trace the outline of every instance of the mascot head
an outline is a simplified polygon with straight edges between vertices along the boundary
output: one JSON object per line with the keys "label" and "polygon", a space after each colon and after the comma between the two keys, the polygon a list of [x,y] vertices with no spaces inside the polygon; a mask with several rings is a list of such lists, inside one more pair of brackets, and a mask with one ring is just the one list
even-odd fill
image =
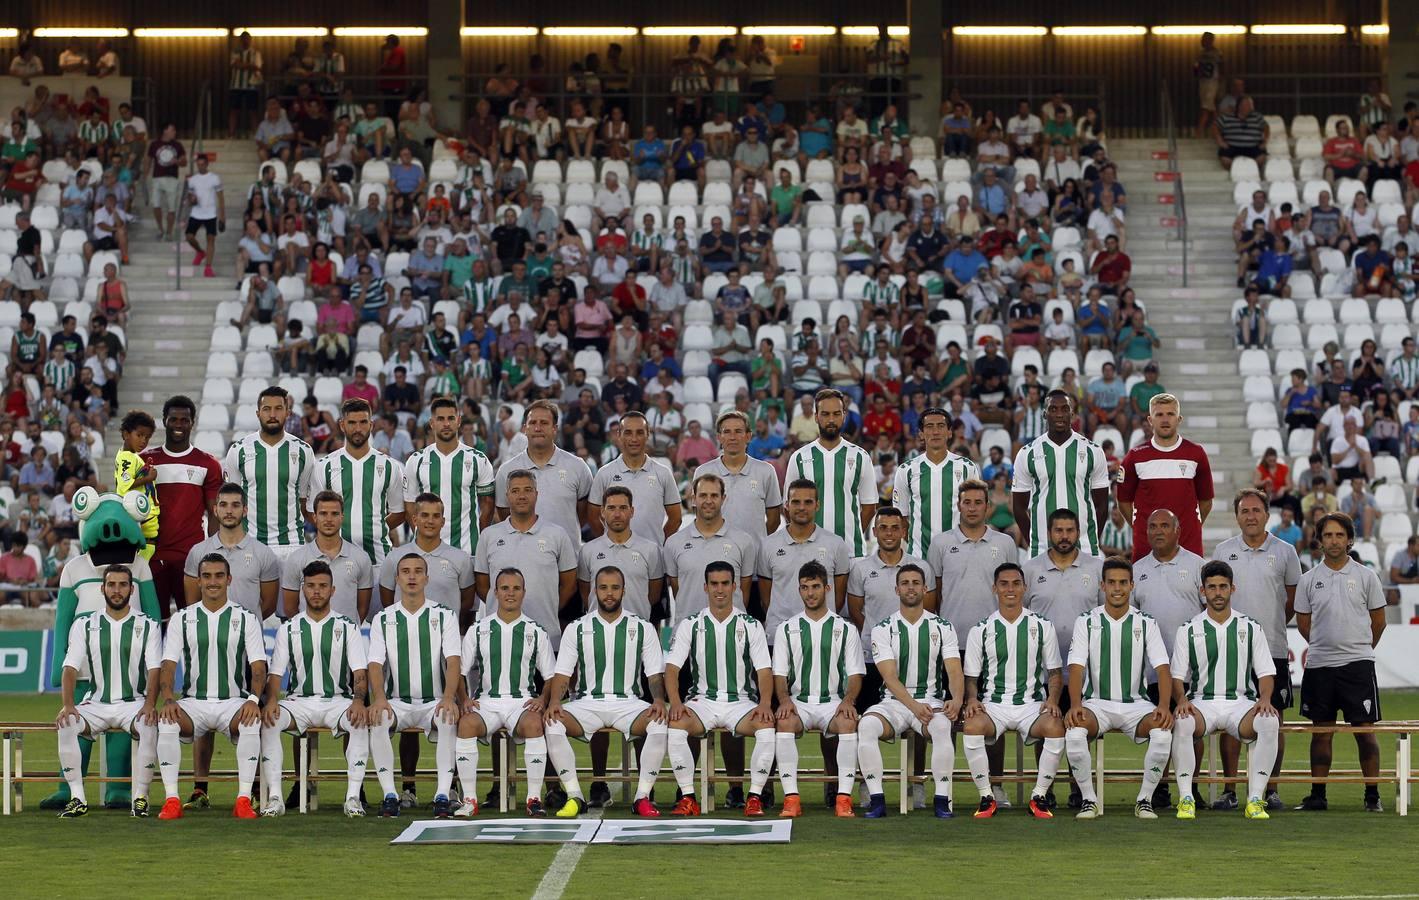
{"label": "mascot head", "polygon": [[79,524],[80,550],[88,554],[95,565],[106,565],[133,562],[136,556],[146,545],[141,525],[151,512],[151,503],[144,493],[136,491],[122,496],[112,493],[99,494],[93,487],[84,486],[76,492],[72,501],[72,509]]}

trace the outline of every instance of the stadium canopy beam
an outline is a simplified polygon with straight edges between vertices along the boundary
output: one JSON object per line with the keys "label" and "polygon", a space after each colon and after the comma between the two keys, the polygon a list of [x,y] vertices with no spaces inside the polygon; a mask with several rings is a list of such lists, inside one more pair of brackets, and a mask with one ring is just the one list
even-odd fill
{"label": "stadium canopy beam", "polygon": [[908,0],[908,22],[912,39],[909,45],[909,56],[907,91],[922,95],[908,104],[908,121],[912,134],[935,135],[939,132],[939,111],[942,100],[944,3],[939,0]]}
{"label": "stadium canopy beam", "polygon": [[464,119],[464,86],[461,33],[464,22],[464,0],[427,0],[428,32],[426,44],[429,96],[437,120],[446,123],[462,123]]}

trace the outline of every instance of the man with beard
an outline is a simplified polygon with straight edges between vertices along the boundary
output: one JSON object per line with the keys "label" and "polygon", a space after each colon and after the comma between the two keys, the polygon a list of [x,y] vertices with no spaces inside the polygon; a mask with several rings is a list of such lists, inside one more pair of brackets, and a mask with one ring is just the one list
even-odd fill
{"label": "man with beard", "polygon": [[415,521],[417,497],[426,492],[445,499],[445,520],[442,533],[442,539],[471,556],[476,553],[481,533],[492,521],[493,466],[484,454],[460,441],[461,417],[456,401],[448,397],[437,397],[430,404],[430,430],[435,443],[413,454],[404,466],[404,521]]}
{"label": "man with beard", "polygon": [[845,394],[831,388],[823,388],[814,395],[814,414],[819,433],[817,439],[795,450],[788,460],[786,479],[809,479],[820,487],[820,501],[816,517],[816,523],[846,541],[853,557],[864,555],[866,545],[864,533],[869,527],[875,514],[879,497],[871,457],[863,448],[842,438],[841,433],[847,410]]}
{"label": "man with beard", "polygon": [[204,539],[203,518],[208,522],[207,532],[218,530],[213,515],[218,493],[224,481],[221,462],[211,455],[192,446],[191,439],[196,417],[196,406],[187,396],[175,395],[163,403],[162,416],[165,438],[162,446],[149,448],[141,453],[144,464],[156,470],[156,487],[158,507],[167,511],[166,522],[160,516],[156,547],[150,565],[164,622],[173,609],[185,606],[184,567],[190,549]]}
{"label": "man with beard", "polygon": [[344,539],[361,547],[377,569],[393,547],[389,533],[404,523],[403,471],[399,464],[388,455],[375,452],[369,442],[372,430],[371,410],[367,401],[354,397],[342,402],[339,426],[344,439],[344,447],[327,455],[318,462],[312,477],[310,492],[312,497],[327,489],[343,496],[346,504],[342,533]]}
{"label": "man with beard", "polygon": [[[959,492],[967,480],[981,478],[977,463],[949,451],[952,421],[950,415],[941,407],[930,407],[922,413],[919,421],[925,452],[896,468],[892,501],[902,511],[906,521],[905,548],[907,553],[919,558],[926,558],[936,535],[952,530]],[[959,636],[964,636],[965,630],[958,629]]]}
{"label": "man with beard", "polygon": [[259,430],[234,443],[228,451],[224,463],[227,480],[236,483],[248,498],[247,527],[257,540],[270,548],[282,560],[304,543],[304,526],[307,516],[303,499],[308,496],[315,463],[314,451],[307,443],[284,430],[291,408],[290,396],[285,389],[274,385],[263,389],[258,398]]}
{"label": "man with beard", "polygon": [[1153,435],[1152,440],[1128,451],[1121,463],[1121,476],[1118,491],[1118,502],[1125,521],[1134,523],[1134,561],[1144,556],[1148,520],[1155,509],[1170,509],[1179,519],[1181,545],[1198,556],[1203,555],[1202,527],[1211,509],[1214,492],[1213,480],[1207,454],[1201,446],[1180,436],[1178,427],[1182,419],[1179,400],[1172,394],[1163,393],[1150,398],[1148,419]]}
{"label": "man with beard", "polygon": [[1014,459],[1012,493],[1013,515],[1020,533],[1021,546],[1027,559],[1044,553],[1048,546],[1048,517],[1055,509],[1066,508],[1076,513],[1080,526],[1079,550],[1087,555],[1099,554],[1099,530],[1106,520],[1110,478],[1107,462],[1102,450],[1090,440],[1073,430],[1074,400],[1066,391],[1057,388],[1047,395],[1045,403],[1046,433],[1022,448]]}

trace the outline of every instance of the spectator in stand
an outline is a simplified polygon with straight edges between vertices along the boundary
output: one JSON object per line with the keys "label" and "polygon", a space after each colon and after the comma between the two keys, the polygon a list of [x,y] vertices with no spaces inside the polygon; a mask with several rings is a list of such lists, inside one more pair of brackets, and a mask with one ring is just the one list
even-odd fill
{"label": "spectator in stand", "polygon": [[1323,157],[1325,161],[1325,176],[1333,190],[1341,179],[1355,179],[1367,181],[1368,172],[1366,168],[1367,146],[1351,133],[1349,122],[1343,120],[1337,123],[1335,136],[1328,138],[1323,145]]}
{"label": "spectator in stand", "polygon": [[1126,289],[1131,275],[1131,259],[1120,249],[1118,236],[1111,235],[1105,238],[1103,251],[1097,254],[1089,270],[1095,277],[1100,288],[1106,293],[1118,295]]}
{"label": "spectator in stand", "polygon": [[1362,251],[1354,256],[1354,280],[1353,297],[1363,298],[1369,295],[1377,295],[1381,297],[1392,297],[1396,294],[1391,267],[1392,258],[1380,248],[1380,238],[1372,233],[1364,239]]}
{"label": "spectator in stand", "polygon": [[1382,180],[1401,181],[1403,174],[1403,162],[1400,149],[1400,141],[1392,134],[1392,127],[1388,121],[1380,121],[1365,141],[1364,146],[1367,174],[1367,188],[1372,192],[1376,182]]}
{"label": "spectator in stand", "polygon": [[1244,305],[1237,310],[1234,320],[1236,327],[1236,336],[1239,346],[1244,348],[1265,347],[1267,338],[1267,322],[1265,311],[1260,304],[1260,290],[1256,284],[1246,286],[1244,293]]}
{"label": "spectator in stand", "polygon": [[1290,372],[1291,385],[1284,394],[1281,402],[1285,424],[1291,429],[1302,428],[1317,428],[1321,415],[1324,410],[1319,390],[1308,383],[1306,372],[1298,367]]}
{"label": "spectator in stand", "polygon": [[1290,507],[1282,507],[1280,511],[1280,521],[1271,529],[1271,533],[1280,540],[1292,545],[1298,552],[1303,548],[1304,540],[1304,533],[1302,529],[1297,523],[1296,514]]}
{"label": "spectator in stand", "polygon": [[998,126],[991,126],[986,131],[984,140],[978,142],[976,148],[977,167],[973,180],[977,185],[983,181],[985,170],[993,171],[1002,182],[1013,185],[1015,176],[1011,147],[1001,140],[1001,133]]}
{"label": "spectator in stand", "polygon": [[942,156],[948,158],[966,158],[970,155],[972,144],[973,124],[964,103],[957,102],[949,104],[948,111],[942,118],[940,131]]}
{"label": "spectator in stand", "polygon": [[1361,433],[1361,427],[1352,419],[1344,419],[1343,433],[1335,436],[1330,443],[1329,448],[1337,482],[1363,477],[1367,479],[1373,478],[1373,464],[1369,442]]}
{"label": "spectator in stand", "polygon": [[1268,447],[1264,452],[1254,474],[1253,486],[1266,494],[1270,507],[1291,507],[1294,513],[1299,513],[1299,499],[1291,488],[1290,469],[1288,465],[1280,460],[1276,448]]}
{"label": "spectator in stand", "polygon": [[1088,246],[1091,251],[1098,251],[1105,246],[1109,238],[1113,238],[1120,248],[1126,244],[1127,232],[1124,210],[1116,206],[1113,194],[1107,191],[1099,196],[1099,206],[1090,213],[1087,222],[1087,230]]}
{"label": "spectator in stand", "polygon": [[1374,454],[1388,454],[1397,458],[1401,455],[1402,429],[1392,402],[1391,395],[1381,390],[1375,393],[1372,401],[1365,410],[1365,435]]}
{"label": "spectator in stand", "polygon": [[1126,394],[1124,381],[1117,377],[1115,365],[1111,362],[1104,362],[1101,375],[1089,384],[1086,401],[1087,423],[1091,431],[1103,425],[1110,425],[1121,430],[1128,428],[1128,405],[1125,401]]}
{"label": "spectator in stand", "polygon": [[1416,349],[1416,343],[1413,337],[1406,336],[1401,343],[1401,355],[1393,358],[1388,368],[1390,377],[1390,389],[1398,400],[1413,400],[1419,390],[1419,353]]}
{"label": "spectator in stand", "polygon": [[1398,585],[1419,584],[1419,535],[1410,535],[1405,545],[1391,560],[1389,568],[1389,582],[1393,589],[1387,593],[1391,604],[1397,604],[1399,598]]}
{"label": "spectator in stand", "polygon": [[1340,512],[1348,515],[1355,524],[1358,538],[1367,541],[1373,539],[1376,523],[1379,517],[1379,508],[1373,496],[1368,493],[1366,479],[1361,477],[1351,479],[1351,491],[1340,502]]}
{"label": "spectator in stand", "polygon": [[1267,159],[1265,147],[1270,137],[1270,130],[1263,116],[1256,111],[1251,97],[1241,97],[1234,113],[1219,112],[1213,131],[1218,150],[1218,156],[1224,169],[1230,169],[1234,158],[1245,157],[1255,160],[1259,167],[1263,167]]}

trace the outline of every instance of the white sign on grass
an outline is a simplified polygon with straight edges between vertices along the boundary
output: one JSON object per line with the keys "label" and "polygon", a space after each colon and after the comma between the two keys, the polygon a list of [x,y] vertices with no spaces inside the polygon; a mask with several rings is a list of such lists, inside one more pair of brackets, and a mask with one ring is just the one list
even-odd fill
{"label": "white sign on grass", "polygon": [[586,819],[563,822],[545,819],[488,819],[479,820],[425,820],[412,822],[391,844],[483,843],[584,843],[607,844],[682,843],[783,843],[791,840],[792,820],[755,821],[710,819],[664,821]]}
{"label": "white sign on grass", "polygon": [[704,819],[688,819],[678,821],[603,820],[591,843],[596,844],[673,843],[778,843],[791,841],[792,819],[776,819],[752,822],[742,820]]}
{"label": "white sign on grass", "polygon": [[475,821],[453,820],[425,820],[412,822],[402,833],[392,840],[392,844],[479,843],[587,843],[593,838],[600,823],[596,820],[562,822],[548,819],[488,819]]}

